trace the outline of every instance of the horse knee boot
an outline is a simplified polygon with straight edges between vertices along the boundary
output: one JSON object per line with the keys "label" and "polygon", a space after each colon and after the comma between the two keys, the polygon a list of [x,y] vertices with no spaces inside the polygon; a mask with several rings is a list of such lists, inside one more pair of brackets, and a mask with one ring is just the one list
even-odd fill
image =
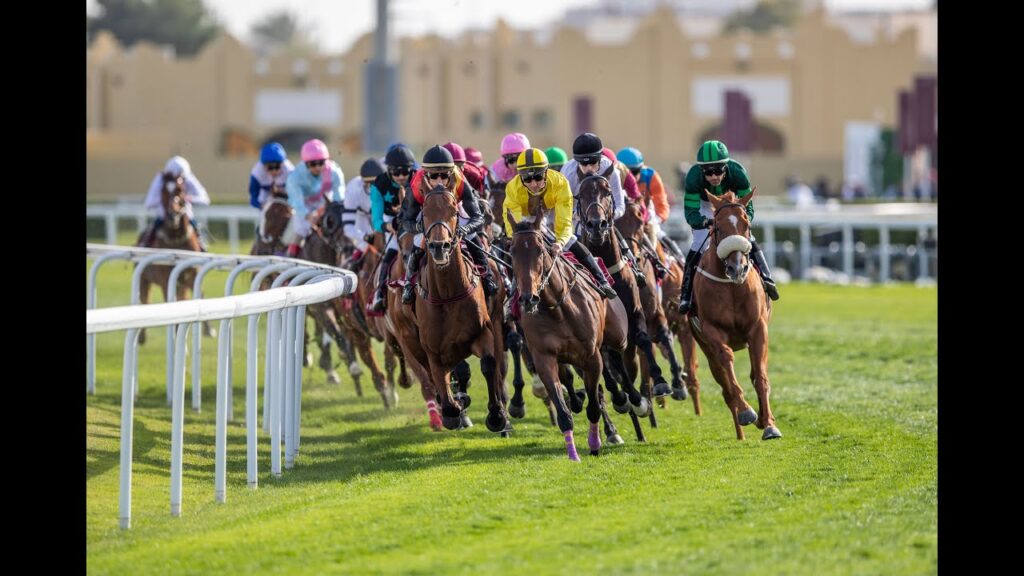
{"label": "horse knee boot", "polygon": [[698,251],[690,250],[685,259],[685,267],[683,283],[681,293],[679,312],[684,314],[689,311],[692,301],[693,279],[700,256]]}
{"label": "horse knee boot", "polygon": [[385,296],[386,284],[390,270],[390,266],[397,254],[397,250],[389,249],[385,253],[378,272],[377,287],[371,309],[376,312],[380,312],[386,309],[387,302]]}
{"label": "horse knee boot", "polygon": [[498,286],[492,278],[488,264],[487,256],[482,246],[478,242],[480,241],[479,236],[475,242],[467,239],[466,245],[474,262],[478,269],[482,269],[480,277],[486,296],[492,296],[497,293]]}

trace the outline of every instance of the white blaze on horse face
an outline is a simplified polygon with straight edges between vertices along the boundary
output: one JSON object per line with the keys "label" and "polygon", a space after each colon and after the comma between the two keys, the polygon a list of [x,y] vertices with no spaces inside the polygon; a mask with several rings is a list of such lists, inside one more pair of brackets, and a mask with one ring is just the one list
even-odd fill
{"label": "white blaze on horse face", "polygon": [[734,228],[738,228],[738,219],[736,215],[729,215],[728,218]]}
{"label": "white blaze on horse face", "polygon": [[168,192],[172,192],[172,193],[176,191],[176,182],[166,182],[165,187]]}

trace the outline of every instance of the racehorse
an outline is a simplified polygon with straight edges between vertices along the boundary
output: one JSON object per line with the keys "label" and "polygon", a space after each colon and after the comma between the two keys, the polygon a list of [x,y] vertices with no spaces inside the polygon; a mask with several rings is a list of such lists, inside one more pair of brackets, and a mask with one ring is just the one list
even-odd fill
{"label": "racehorse", "polygon": [[255,255],[271,255],[284,256],[288,245],[294,235],[290,225],[294,211],[288,203],[288,197],[283,186],[274,184],[271,188],[271,192],[261,211],[260,221],[250,254]]}
{"label": "racehorse", "polygon": [[[750,249],[750,224],[745,208],[757,192],[755,187],[748,196],[740,199],[730,190],[720,197],[707,193],[714,210],[714,221],[709,245],[702,257],[695,276],[693,289],[696,309],[688,313],[695,338],[706,356],[712,374],[722,388],[724,399],[732,414],[738,440],[744,439],[743,426],[753,423],[763,431],[762,439],[767,440],[781,437],[770,408],[770,386],[767,374],[768,342],[768,325],[771,313],[771,303],[766,296],[760,278],[750,272],[752,265],[748,256]],[[749,347],[751,379],[758,398],[759,410],[756,414],[746,401],[734,371],[734,351]]]}

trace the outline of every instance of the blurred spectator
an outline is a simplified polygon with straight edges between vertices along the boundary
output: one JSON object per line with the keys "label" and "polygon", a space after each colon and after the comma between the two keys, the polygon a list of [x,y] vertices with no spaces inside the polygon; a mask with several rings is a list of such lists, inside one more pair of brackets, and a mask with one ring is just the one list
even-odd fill
{"label": "blurred spectator", "polygon": [[795,175],[791,175],[786,178],[787,196],[790,201],[794,204],[796,208],[802,210],[812,208],[815,204],[814,192]]}

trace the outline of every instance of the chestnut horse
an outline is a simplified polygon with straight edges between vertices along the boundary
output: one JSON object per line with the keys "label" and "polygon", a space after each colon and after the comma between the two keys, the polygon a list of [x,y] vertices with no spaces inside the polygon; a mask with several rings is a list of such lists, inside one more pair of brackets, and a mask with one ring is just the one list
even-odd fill
{"label": "chestnut horse", "polygon": [[[755,187],[749,195],[739,200],[731,190],[720,197],[706,194],[714,210],[714,220],[710,243],[699,264],[693,285],[696,308],[688,313],[695,338],[706,356],[712,374],[722,388],[724,399],[733,417],[737,439],[744,439],[743,426],[753,423],[763,431],[762,440],[782,437],[770,408],[770,386],[767,374],[768,344],[768,325],[772,309],[758,276],[749,273],[752,266],[748,256],[750,249],[750,223],[745,208],[757,192]],[[756,414],[746,401],[734,371],[734,351],[748,347],[751,366],[751,379],[758,398],[759,410]]]}
{"label": "chestnut horse", "polygon": [[250,254],[255,255],[271,255],[284,256],[288,245],[294,233],[290,225],[294,211],[288,202],[288,197],[283,186],[273,184],[270,194],[261,211],[260,221]]}

